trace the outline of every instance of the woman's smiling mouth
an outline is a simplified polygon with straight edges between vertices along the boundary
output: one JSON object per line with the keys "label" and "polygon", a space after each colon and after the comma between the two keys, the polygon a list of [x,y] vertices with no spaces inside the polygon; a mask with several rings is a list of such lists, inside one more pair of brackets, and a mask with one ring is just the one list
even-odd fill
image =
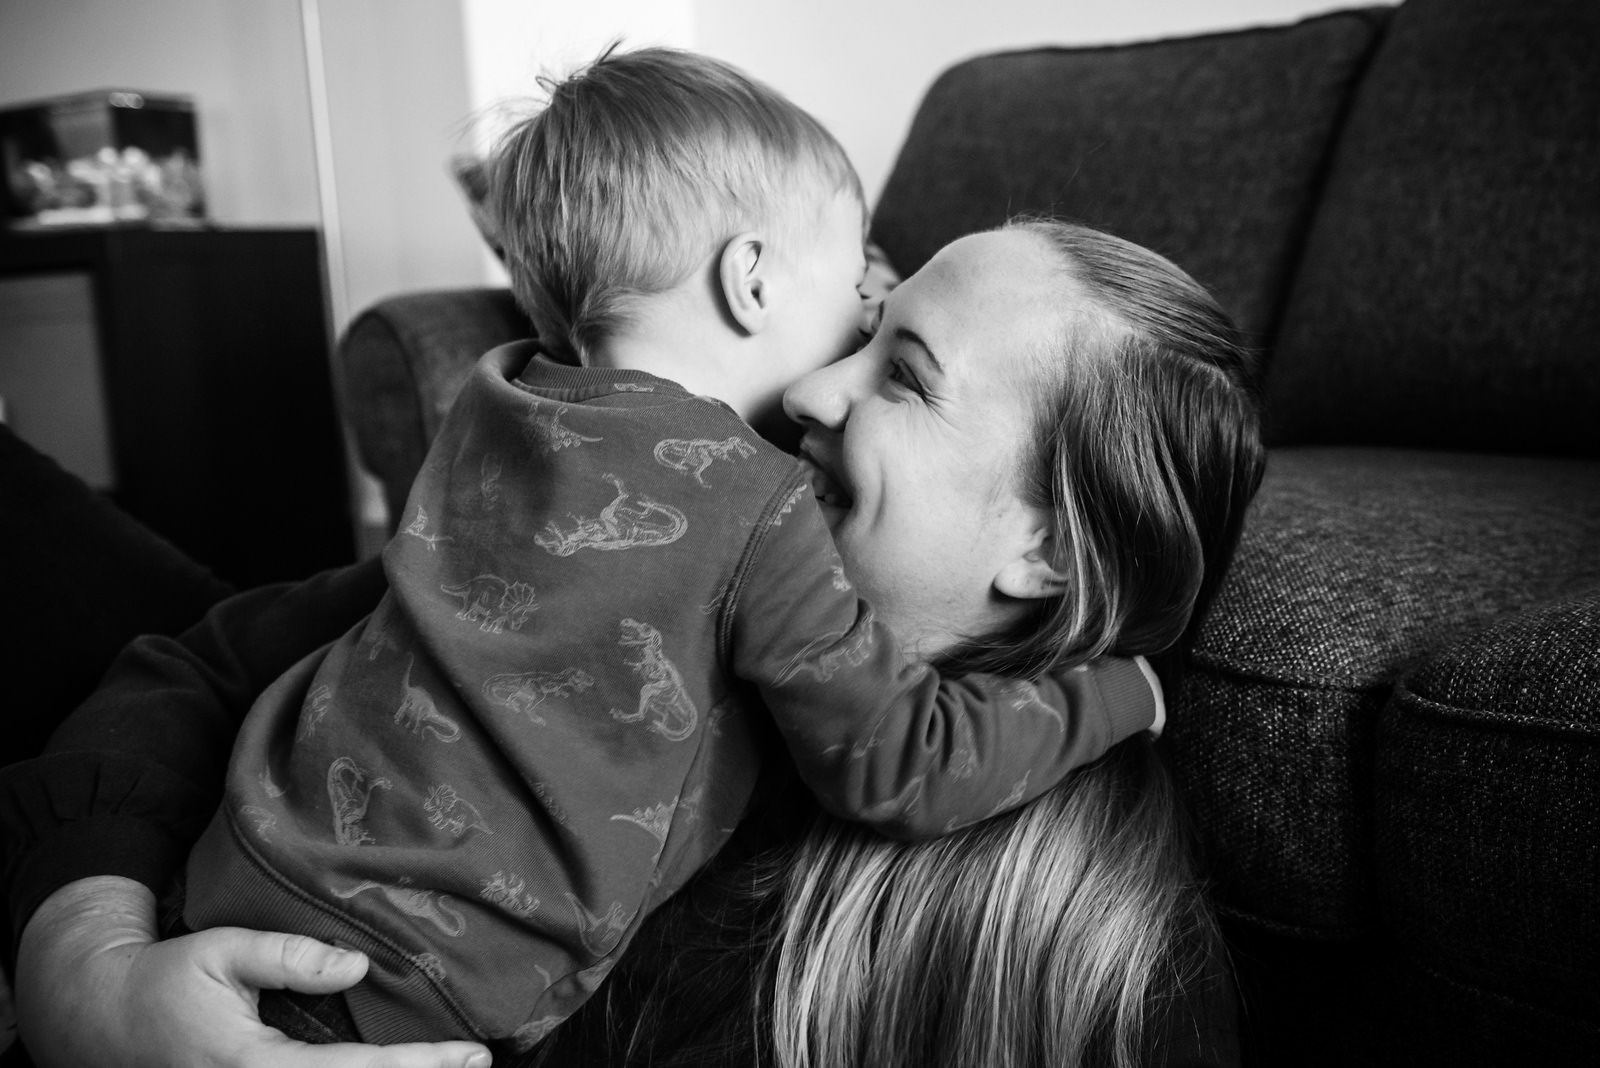
{"label": "woman's smiling mouth", "polygon": [[831,525],[840,513],[848,510],[853,502],[851,496],[838,480],[821,463],[809,449],[803,444],[796,458],[810,484],[815,498]]}

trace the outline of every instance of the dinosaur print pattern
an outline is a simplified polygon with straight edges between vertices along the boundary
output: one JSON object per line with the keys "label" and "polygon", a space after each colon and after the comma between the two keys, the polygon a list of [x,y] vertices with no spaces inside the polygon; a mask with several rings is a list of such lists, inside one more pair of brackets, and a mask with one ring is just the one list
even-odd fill
{"label": "dinosaur print pattern", "polygon": [[430,788],[423,806],[431,825],[437,829],[448,833],[454,838],[460,838],[470,830],[476,830],[484,834],[493,834],[478,808],[473,804],[460,796],[450,784],[439,784]]}
{"label": "dinosaur print pattern", "polygon": [[502,492],[500,482],[503,466],[501,456],[496,453],[487,453],[482,458],[480,465],[480,475],[479,488],[481,505],[484,511],[493,511],[500,503]]}
{"label": "dinosaur print pattern", "polygon": [[456,585],[441,585],[441,591],[459,600],[461,606],[454,617],[460,620],[478,623],[480,632],[502,634],[507,627],[514,631],[520,630],[537,607],[534,586],[523,581],[510,581],[493,574],[482,574]]}
{"label": "dinosaur print pattern", "polygon": [[627,928],[630,917],[621,902],[613,902],[606,911],[598,915],[590,912],[578,897],[569,892],[564,894],[573,910],[578,924],[580,940],[587,951],[596,957],[603,957],[614,948]]}
{"label": "dinosaur print pattern", "polygon": [[369,890],[377,890],[390,905],[406,915],[429,922],[447,937],[460,938],[467,930],[466,917],[452,905],[452,898],[436,890],[418,890],[403,882],[396,884],[388,884],[370,880],[365,880],[350,889],[330,887],[331,892],[342,899],[349,900]]}
{"label": "dinosaur print pattern", "polygon": [[565,1017],[558,1015],[548,1015],[535,1020],[527,1022],[515,1030],[511,1037],[514,1050],[518,1053],[527,1053],[547,1037],[564,1021]]}
{"label": "dinosaur print pattern", "polygon": [[1035,686],[1023,683],[1008,691],[1009,705],[1012,712],[1019,714],[1031,712],[1044,715],[1055,721],[1058,730],[1065,732],[1066,727],[1063,712],[1043,700]]}
{"label": "dinosaur print pattern", "polygon": [[484,900],[515,916],[525,919],[531,918],[540,906],[540,900],[527,891],[525,881],[521,876],[501,870],[494,873],[490,878],[483,880],[479,896]]}
{"label": "dinosaur print pattern", "polygon": [[536,725],[546,725],[547,721],[535,711],[549,697],[566,697],[589,688],[594,682],[592,676],[575,666],[555,671],[541,671],[497,674],[486,680],[482,687],[483,694],[490,701],[521,713]]}
{"label": "dinosaur print pattern", "polygon": [[253,805],[245,805],[240,808],[240,814],[252,822],[254,832],[258,838],[265,842],[271,841],[271,834],[276,828],[278,820],[276,815],[267,809]]}
{"label": "dinosaur print pattern", "polygon": [[608,818],[612,821],[621,821],[633,824],[645,831],[656,841],[657,847],[652,859],[658,860],[665,845],[677,805],[677,800],[634,809],[632,813],[622,814],[614,814]]}
{"label": "dinosaur print pattern", "polygon": [[305,741],[311,738],[332,705],[333,691],[330,685],[319,684],[310,691],[302,707],[301,715],[296,734],[296,741]]}
{"label": "dinosaur print pattern", "polygon": [[743,438],[736,435],[721,440],[701,439],[664,439],[655,446],[653,454],[657,462],[666,467],[690,476],[703,488],[712,488],[703,475],[715,461],[729,462],[756,455],[756,448]]}
{"label": "dinosaur print pattern", "polygon": [[[871,624],[874,618],[872,610],[868,607],[851,631],[826,635],[814,639],[792,656],[774,678],[774,683],[780,686],[804,671],[823,684],[829,682],[842,666],[860,666],[871,656],[875,645]],[[825,648],[829,651],[817,654]]]}
{"label": "dinosaur print pattern", "polygon": [[413,734],[419,735],[426,730],[441,742],[452,743],[461,737],[461,728],[455,721],[439,712],[433,698],[424,687],[413,683],[411,677],[415,656],[408,661],[407,669],[402,682],[402,700],[393,717],[394,722],[406,728]]}
{"label": "dinosaur print pattern", "polygon": [[430,552],[436,551],[439,544],[452,541],[453,537],[428,532],[429,517],[422,505],[418,503],[415,516],[412,521],[402,532],[410,536],[417,538],[426,544]]}
{"label": "dinosaur print pattern", "polygon": [[632,723],[649,719],[649,729],[674,742],[683,741],[693,733],[698,720],[698,711],[686,689],[680,671],[663,653],[661,631],[647,623],[629,618],[621,621],[621,645],[638,650],[637,659],[625,661],[645,683],[640,690],[637,708],[630,714],[614,708],[609,713],[619,721]]}
{"label": "dinosaur print pattern", "polygon": [[391,789],[392,782],[385,778],[368,779],[368,773],[347,756],[340,756],[331,762],[327,774],[327,789],[333,815],[334,838],[340,845],[355,846],[374,843],[374,839],[363,825],[372,793],[378,789]]}
{"label": "dinosaur print pattern", "polygon": [[583,444],[599,442],[603,438],[584,436],[561,425],[560,418],[569,411],[569,406],[561,405],[552,412],[537,404],[524,425],[524,436],[530,446],[547,455],[556,453],[563,449],[579,447]]}
{"label": "dinosaur print pattern", "polygon": [[569,513],[572,524],[565,527],[552,520],[534,536],[535,543],[548,552],[559,557],[570,556],[583,549],[613,551],[668,545],[678,540],[688,531],[688,518],[682,511],[643,494],[629,494],[622,480],[614,474],[605,474],[602,478],[616,487],[617,495],[596,517],[582,517]]}

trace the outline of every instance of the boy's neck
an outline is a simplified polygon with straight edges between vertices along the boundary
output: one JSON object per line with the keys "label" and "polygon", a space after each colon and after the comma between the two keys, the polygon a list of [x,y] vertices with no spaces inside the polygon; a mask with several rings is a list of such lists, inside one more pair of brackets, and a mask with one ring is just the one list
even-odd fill
{"label": "boy's neck", "polygon": [[693,394],[713,397],[728,404],[748,420],[747,403],[740,390],[743,380],[734,354],[740,335],[719,317],[715,309],[675,291],[647,299],[634,309],[630,324],[591,347],[588,362],[590,366],[643,371],[675,382]]}

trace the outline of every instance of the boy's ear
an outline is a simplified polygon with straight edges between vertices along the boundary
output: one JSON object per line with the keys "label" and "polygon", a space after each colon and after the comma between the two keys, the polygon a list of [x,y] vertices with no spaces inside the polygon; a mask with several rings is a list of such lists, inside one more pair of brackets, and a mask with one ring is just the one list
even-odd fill
{"label": "boy's ear", "polygon": [[994,589],[1005,596],[1020,599],[1039,599],[1064,595],[1071,587],[1070,577],[1066,571],[1051,563],[1053,541],[1042,528],[1031,547],[1001,566],[994,579]]}
{"label": "boy's ear", "polygon": [[768,324],[770,293],[766,276],[769,258],[765,240],[759,233],[747,232],[736,235],[725,244],[718,261],[718,279],[723,300],[732,318],[749,334],[759,333]]}

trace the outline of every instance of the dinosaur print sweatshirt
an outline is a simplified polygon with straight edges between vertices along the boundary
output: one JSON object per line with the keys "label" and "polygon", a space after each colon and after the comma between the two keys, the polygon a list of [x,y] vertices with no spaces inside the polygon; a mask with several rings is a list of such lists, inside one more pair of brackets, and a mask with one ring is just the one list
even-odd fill
{"label": "dinosaur print sweatshirt", "polygon": [[947,679],[908,659],[852,588],[797,462],[759,437],[727,407],[645,373],[560,366],[520,342],[491,351],[475,367],[434,442],[383,561],[390,589],[370,617],[275,680],[247,715],[230,760],[223,803],[189,857],[184,921],[194,929],[225,925],[298,932],[361,950],[372,960],[367,977],[345,996],[364,1039],[381,1043],[470,1038],[513,1052],[532,1048],[596,989],[646,915],[710,859],[737,823],[773,745],[781,744],[824,809],[904,838],[938,835],[1028,801],[1123,738],[1151,726],[1158,699],[1139,663],[1112,659],[1032,683],[981,675]]}

